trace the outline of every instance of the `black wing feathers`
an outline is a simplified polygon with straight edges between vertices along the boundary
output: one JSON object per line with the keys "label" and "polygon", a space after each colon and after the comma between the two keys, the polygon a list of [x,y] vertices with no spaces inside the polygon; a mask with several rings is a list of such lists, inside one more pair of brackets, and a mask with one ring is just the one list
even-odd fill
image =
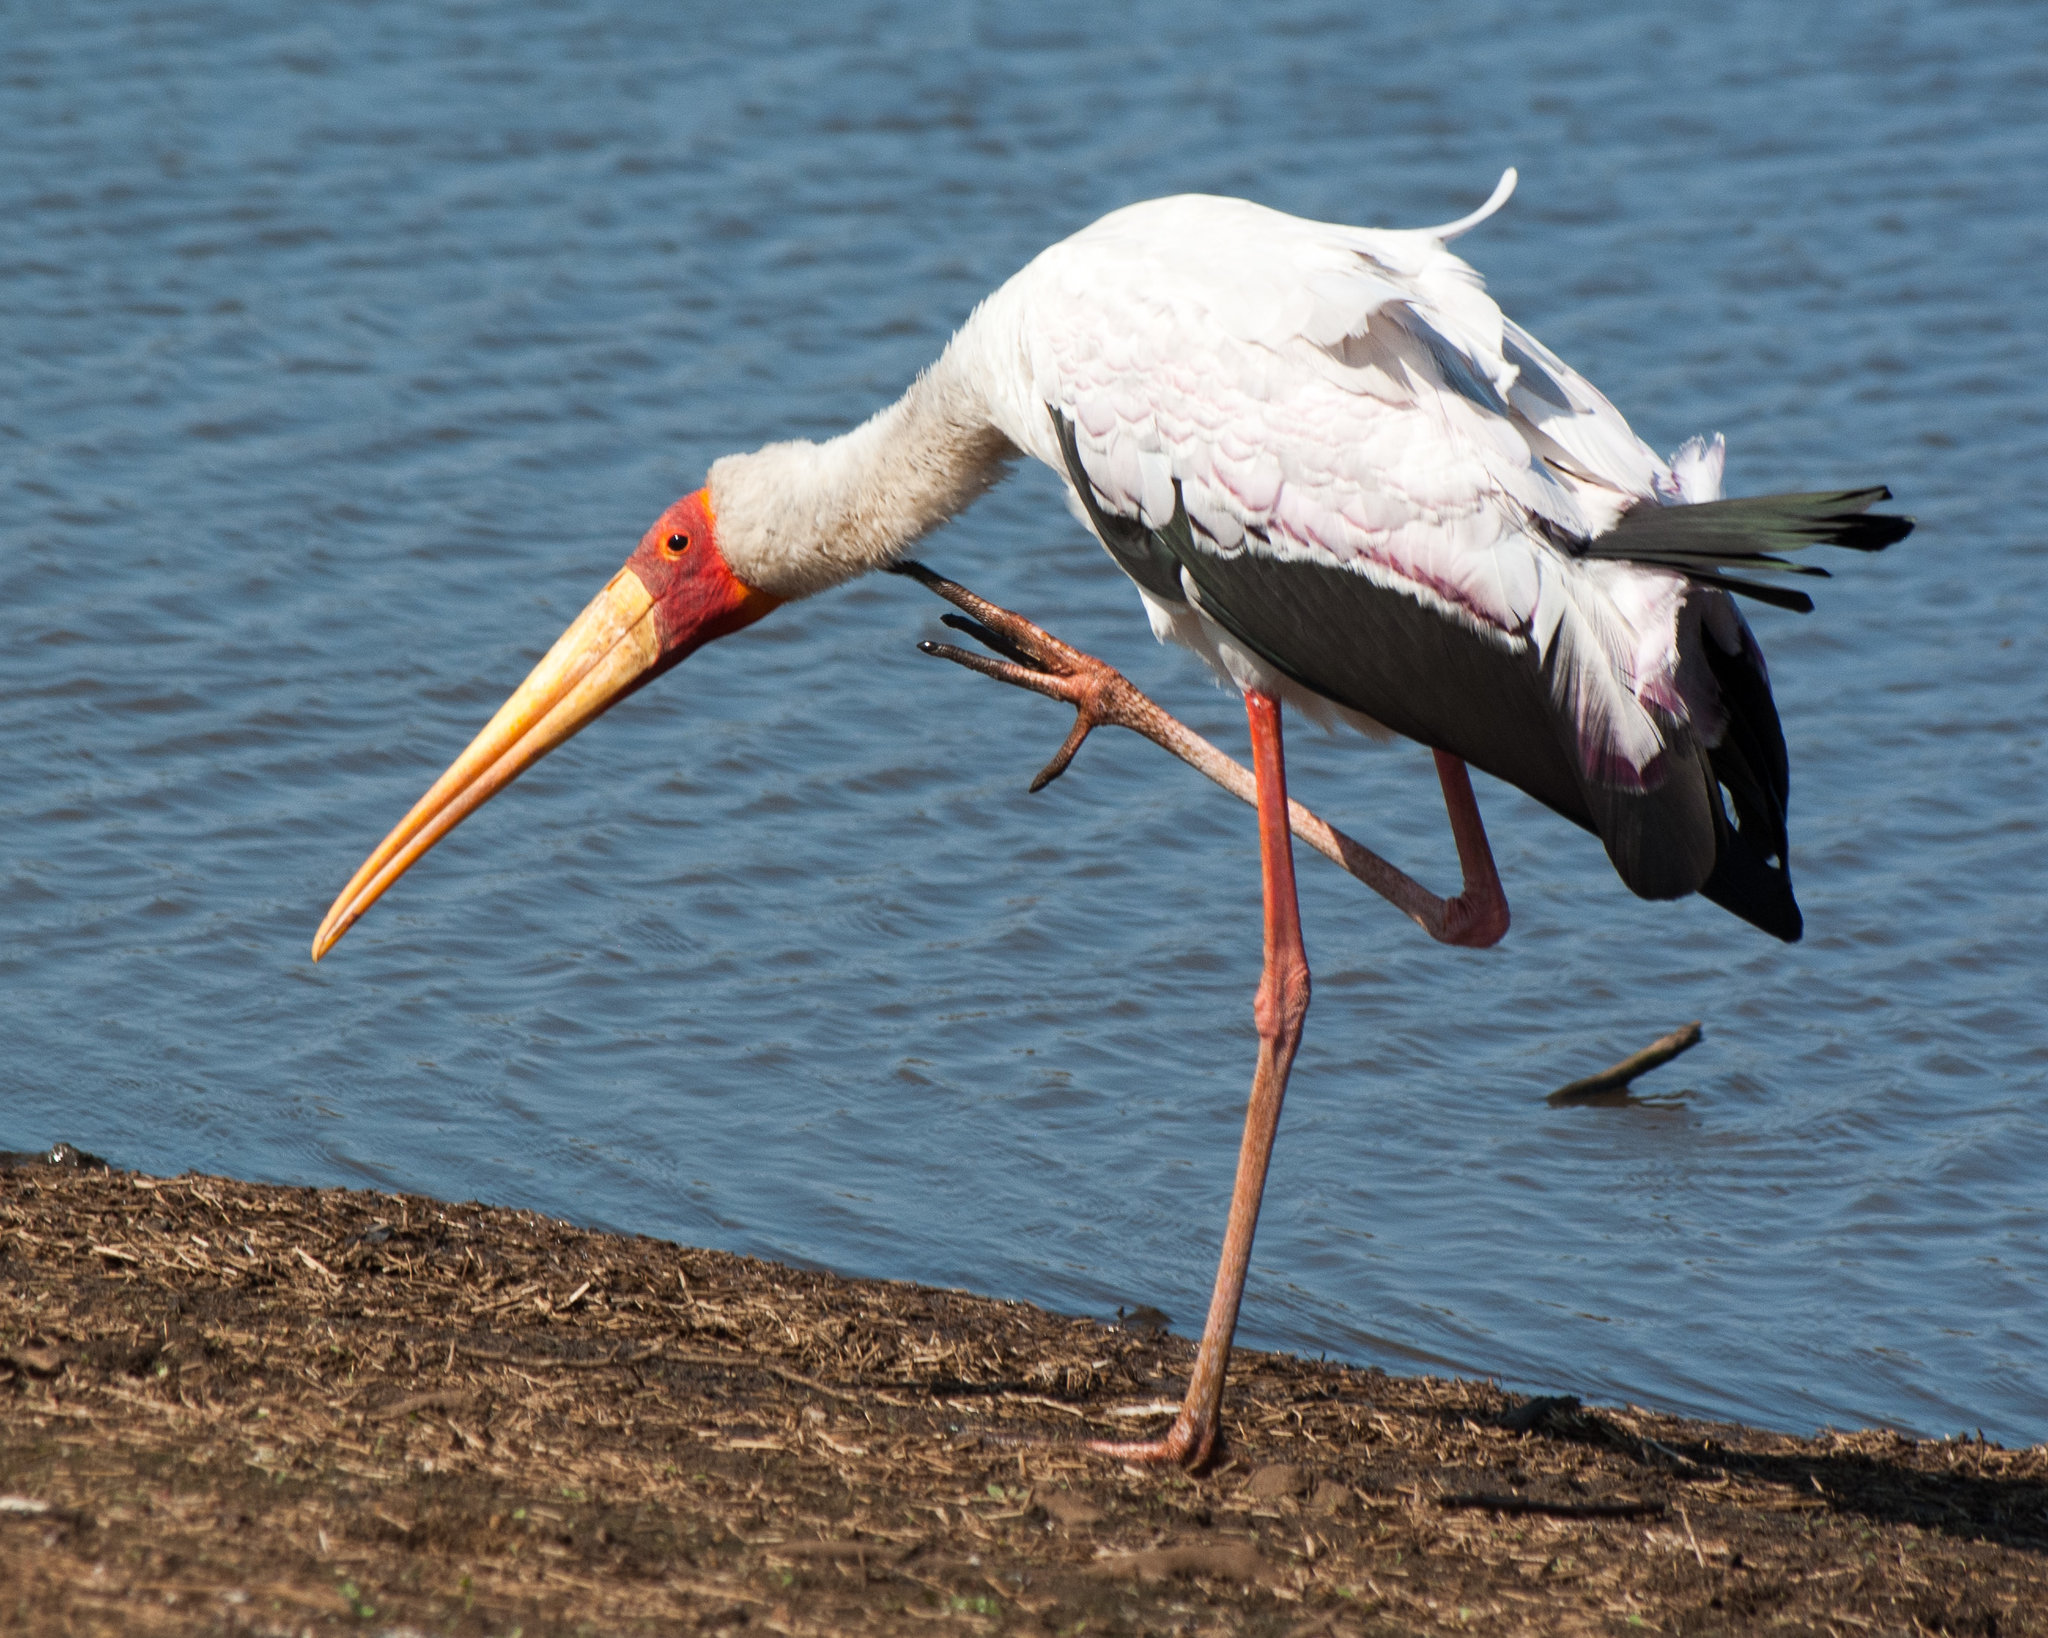
{"label": "black wing feathers", "polygon": [[[1131,578],[1164,603],[1183,604],[1191,591],[1202,611],[1254,654],[1317,693],[1498,776],[1600,836],[1623,882],[1644,898],[1701,895],[1782,940],[1797,941],[1804,927],[1790,882],[1787,819],[1789,776],[1784,736],[1761,658],[1745,631],[1739,651],[1724,651],[1701,620],[1690,626],[1717,687],[1724,728],[1712,746],[1681,721],[1666,721],[1664,770],[1644,789],[1622,789],[1586,773],[1555,666],[1560,658],[1494,640],[1405,594],[1333,564],[1210,550],[1200,543],[1183,504],[1161,529],[1107,510],[1083,465],[1073,423],[1049,404],[1067,474],[1100,540]],[[1817,544],[1878,551],[1911,533],[1913,519],[1867,511],[1891,492],[1879,487],[1673,505],[1637,503],[1606,533],[1587,541],[1531,515],[1529,525],[1555,548],[1573,556],[1631,561],[1675,571],[1700,584],[1805,613],[1814,606],[1805,592],[1724,572],[1826,577],[1827,570],[1782,556]],[[1530,390],[1547,399],[1528,361],[1509,346]]]}
{"label": "black wing feathers", "polygon": [[1790,882],[1787,819],[1789,764],[1780,722],[1765,672],[1750,652],[1725,653],[1709,632],[1701,631],[1698,640],[1719,690],[1726,723],[1720,743],[1707,749],[1710,771],[1727,800],[1717,797],[1712,804],[1716,846],[1714,867],[1698,891],[1706,898],[1784,941],[1798,941],[1804,925]]}
{"label": "black wing feathers", "polygon": [[[1745,596],[1796,613],[1811,613],[1815,606],[1809,594],[1789,588],[1739,579],[1696,569],[1686,570],[1690,579],[1700,584],[1716,587],[1728,592]],[[1801,570],[1794,572],[1827,573],[1823,570]]]}

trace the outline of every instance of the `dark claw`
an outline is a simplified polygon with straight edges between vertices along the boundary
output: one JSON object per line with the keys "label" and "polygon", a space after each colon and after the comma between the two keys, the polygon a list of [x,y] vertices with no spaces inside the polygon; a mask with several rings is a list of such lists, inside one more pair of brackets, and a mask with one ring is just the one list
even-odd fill
{"label": "dark claw", "polygon": [[1077,711],[1075,722],[1067,738],[1049,761],[1033,780],[1028,788],[1030,794],[1036,794],[1064,772],[1094,725],[1086,715]]}
{"label": "dark claw", "polygon": [[[1062,684],[1072,681],[1070,674],[1038,658],[1008,637],[969,616],[949,613],[940,617],[943,624],[972,638],[999,658],[993,660],[949,644],[923,640],[916,645],[922,654],[947,660],[1008,684],[1075,703]],[[1076,719],[1066,739],[1028,787],[1034,794],[1065,772],[1095,724],[1087,710],[1076,703]],[[957,604],[964,600],[971,606],[982,601],[914,560],[905,559],[886,567],[889,571],[915,580]],[[1056,649],[1073,654],[1047,634],[1042,633]]]}
{"label": "dark claw", "polygon": [[[920,652],[933,657],[945,659],[986,676],[1056,698],[1063,697],[1056,689],[1057,676],[1027,659],[1023,664],[991,659],[953,645],[924,640],[917,645]],[[1095,723],[1077,708],[1075,723],[1066,739],[1028,787],[1035,794],[1064,772]],[[1055,679],[1051,685],[1040,679]]]}
{"label": "dark claw", "polygon": [[933,657],[942,658],[984,675],[1036,692],[1051,694],[1041,681],[1051,675],[1035,665],[1023,666],[990,658],[952,645],[924,640],[917,645],[920,652]]}
{"label": "dark claw", "polygon": [[1047,668],[1007,638],[976,621],[963,615],[949,613],[941,616],[941,622],[952,629],[962,632],[1001,657],[1028,668],[1043,671]]}

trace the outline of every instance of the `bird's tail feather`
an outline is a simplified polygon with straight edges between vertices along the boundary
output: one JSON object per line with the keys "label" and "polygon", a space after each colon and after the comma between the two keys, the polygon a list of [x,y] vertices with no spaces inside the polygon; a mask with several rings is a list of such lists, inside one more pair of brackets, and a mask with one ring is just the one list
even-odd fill
{"label": "bird's tail feather", "polygon": [[1623,515],[1614,528],[1588,541],[1583,549],[1586,556],[1631,561],[1679,570],[1694,580],[1802,613],[1812,611],[1808,595],[1784,586],[1731,577],[1725,570],[1827,577],[1826,568],[1790,561],[1781,554],[1826,544],[1862,551],[1880,551],[1912,532],[1913,518],[1868,512],[1873,503],[1891,498],[1889,489],[1881,485],[1857,490],[1749,497],[1682,505],[1638,504]]}

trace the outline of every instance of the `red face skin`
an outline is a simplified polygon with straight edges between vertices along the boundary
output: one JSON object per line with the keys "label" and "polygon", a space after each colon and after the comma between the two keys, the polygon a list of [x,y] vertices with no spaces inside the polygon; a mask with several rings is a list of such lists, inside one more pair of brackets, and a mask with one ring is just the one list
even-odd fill
{"label": "red face skin", "polygon": [[733,575],[719,549],[708,489],[700,489],[669,506],[649,529],[626,564],[654,600],[661,652],[658,662],[639,682],[652,680],[703,645],[753,623],[779,605],[780,599],[745,584]]}

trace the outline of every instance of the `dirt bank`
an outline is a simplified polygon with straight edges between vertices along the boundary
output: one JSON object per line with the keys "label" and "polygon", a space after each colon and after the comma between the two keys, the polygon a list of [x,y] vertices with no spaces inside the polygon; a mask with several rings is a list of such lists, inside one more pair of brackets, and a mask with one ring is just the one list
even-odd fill
{"label": "dirt bank", "polygon": [[461,1634],[930,1631],[1328,1633],[1730,1631],[2048,1633],[2048,1451],[1867,1433],[1806,1440],[1625,1410],[1515,1400],[1484,1383],[1405,1379],[1274,1355],[1237,1357],[1222,1460],[1203,1478],[1138,1471],[1057,1443],[1088,1432],[1157,1426],[1117,1410],[1174,1398],[1192,1349],[1181,1339],[949,1292],[808,1273],[497,1209],[378,1194],[36,1166],[0,1172],[0,1630],[45,1633],[392,1631]]}

